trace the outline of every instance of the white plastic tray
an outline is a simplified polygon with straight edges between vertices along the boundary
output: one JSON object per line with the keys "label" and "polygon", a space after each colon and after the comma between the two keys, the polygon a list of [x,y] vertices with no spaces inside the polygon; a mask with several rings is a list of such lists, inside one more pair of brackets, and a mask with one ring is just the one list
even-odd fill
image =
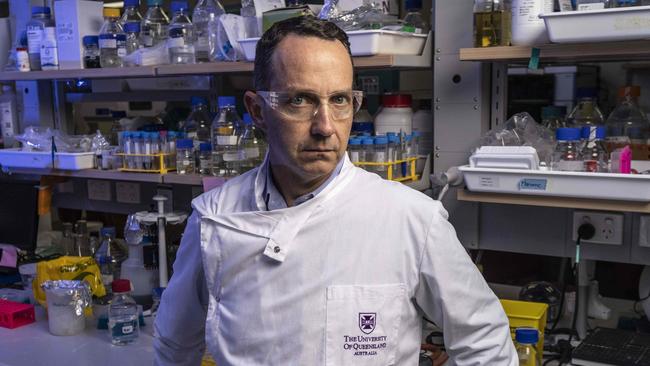
{"label": "white plastic tray", "polygon": [[247,61],[254,61],[256,52],[256,45],[260,37],[254,37],[256,38],[251,38],[241,39],[238,41],[244,52],[245,57]]}
{"label": "white plastic tray", "polygon": [[472,168],[468,166],[458,168],[463,174],[466,185],[469,191],[532,195],[588,198],[630,201],[650,202],[650,175],[639,175],[604,173],[549,171],[509,169],[479,168]]}
{"label": "white plastic tray", "polygon": [[11,168],[38,168],[42,169],[51,168],[69,170],[76,170],[89,169],[94,167],[94,152],[78,153],[55,153],[53,165],[52,157],[50,152],[30,152],[19,149],[0,149],[0,165],[2,169]]}
{"label": "white plastic tray", "polygon": [[427,34],[418,34],[402,32],[381,30],[361,30],[359,31],[352,31],[346,32],[349,38],[352,56],[369,56],[379,54],[404,55],[421,55],[427,38]]}
{"label": "white plastic tray", "polygon": [[558,12],[540,15],[540,18],[544,19],[549,37],[552,42],[562,43],[597,42],[625,40],[650,39],[650,6],[637,6],[635,7],[613,8],[598,10],[577,11],[565,12]]}

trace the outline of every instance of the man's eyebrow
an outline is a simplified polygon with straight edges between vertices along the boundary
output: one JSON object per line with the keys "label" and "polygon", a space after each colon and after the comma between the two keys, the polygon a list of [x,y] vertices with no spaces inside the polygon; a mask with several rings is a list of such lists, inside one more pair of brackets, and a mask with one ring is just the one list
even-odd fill
{"label": "man's eyebrow", "polygon": [[[285,92],[292,93],[308,94],[315,95],[320,95],[319,93],[314,90],[310,89],[286,88]],[[351,88],[349,89],[343,89],[332,92],[326,95],[333,95],[347,93],[349,93],[353,90]]]}

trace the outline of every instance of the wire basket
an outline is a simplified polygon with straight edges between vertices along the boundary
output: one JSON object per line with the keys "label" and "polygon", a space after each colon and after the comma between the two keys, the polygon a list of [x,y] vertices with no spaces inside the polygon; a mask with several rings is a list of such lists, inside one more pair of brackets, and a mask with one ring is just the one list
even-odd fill
{"label": "wire basket", "polygon": [[176,170],[176,154],[167,153],[149,154],[132,154],[120,153],[116,155],[122,156],[122,167],[118,171],[166,174],[167,172]]}
{"label": "wire basket", "polygon": [[378,174],[382,177],[389,180],[401,182],[407,182],[419,180],[419,177],[416,172],[416,163],[418,159],[417,157],[410,157],[410,158],[382,163],[383,162],[356,162],[353,164],[367,170]]}

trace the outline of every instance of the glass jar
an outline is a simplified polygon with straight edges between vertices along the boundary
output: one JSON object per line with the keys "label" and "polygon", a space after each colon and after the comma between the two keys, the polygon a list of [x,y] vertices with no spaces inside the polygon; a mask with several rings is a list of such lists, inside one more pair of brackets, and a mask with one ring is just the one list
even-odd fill
{"label": "glass jar", "polygon": [[195,167],[193,147],[193,139],[178,139],[176,142],[176,168],[177,174],[193,174],[195,171]]}
{"label": "glass jar", "polygon": [[204,175],[211,175],[212,167],[211,168],[212,162],[212,148],[211,143],[203,142],[205,143],[200,143],[199,148],[199,174]]}
{"label": "glass jar", "polygon": [[99,41],[98,36],[83,36],[84,54],[84,68],[100,68],[100,58]]}

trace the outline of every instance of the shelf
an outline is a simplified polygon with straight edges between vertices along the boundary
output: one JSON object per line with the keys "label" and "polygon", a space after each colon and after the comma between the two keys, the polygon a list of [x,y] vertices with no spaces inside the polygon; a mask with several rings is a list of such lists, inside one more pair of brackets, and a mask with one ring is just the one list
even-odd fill
{"label": "shelf", "polygon": [[66,93],[66,102],[73,103],[104,102],[139,102],[162,101],[189,101],[191,97],[198,96],[209,97],[210,91],[190,90],[139,90],[128,92],[99,92],[77,93]]}
{"label": "shelf", "polygon": [[[548,44],[536,46],[540,49],[540,62],[558,62],[589,61],[593,62],[608,61],[625,61],[646,59],[650,58],[650,41],[644,40],[642,41],[628,41],[593,43],[567,44]],[[511,46],[507,47],[467,48],[460,48],[460,61],[487,61],[520,63],[529,61],[531,55],[532,47],[528,46]]]}
{"label": "shelf", "polygon": [[0,81],[31,80],[44,80],[67,79],[93,78],[97,79],[104,78],[131,77],[151,77],[156,76],[156,68],[153,66],[135,67],[115,68],[93,69],[61,70],[47,71],[41,71],[19,72],[15,71],[5,72],[0,72]]}
{"label": "shelf", "polygon": [[75,178],[98,179],[127,181],[140,182],[161,183],[163,182],[162,175],[158,174],[123,172],[115,170],[106,170],[88,169],[73,171],[68,170],[48,169],[18,168],[7,168],[6,171],[10,174],[25,174],[36,175],[55,176]]}
{"label": "shelf", "polygon": [[479,192],[472,192],[465,189],[459,189],[457,192],[457,199],[461,201],[504,204],[561,208],[582,209],[605,211],[630,212],[650,213],[650,203],[646,202],[637,202],[575,198],[547,196],[541,196],[510,194],[487,193]]}
{"label": "shelf", "polygon": [[168,184],[178,184],[185,185],[202,186],[204,177],[200,175],[196,174],[186,174],[184,175],[173,172],[163,175],[163,183]]}
{"label": "shelf", "polygon": [[188,65],[164,65],[156,66],[156,76],[192,75],[224,73],[237,73],[252,72],[254,67],[252,62],[245,62],[225,62],[203,63]]}

